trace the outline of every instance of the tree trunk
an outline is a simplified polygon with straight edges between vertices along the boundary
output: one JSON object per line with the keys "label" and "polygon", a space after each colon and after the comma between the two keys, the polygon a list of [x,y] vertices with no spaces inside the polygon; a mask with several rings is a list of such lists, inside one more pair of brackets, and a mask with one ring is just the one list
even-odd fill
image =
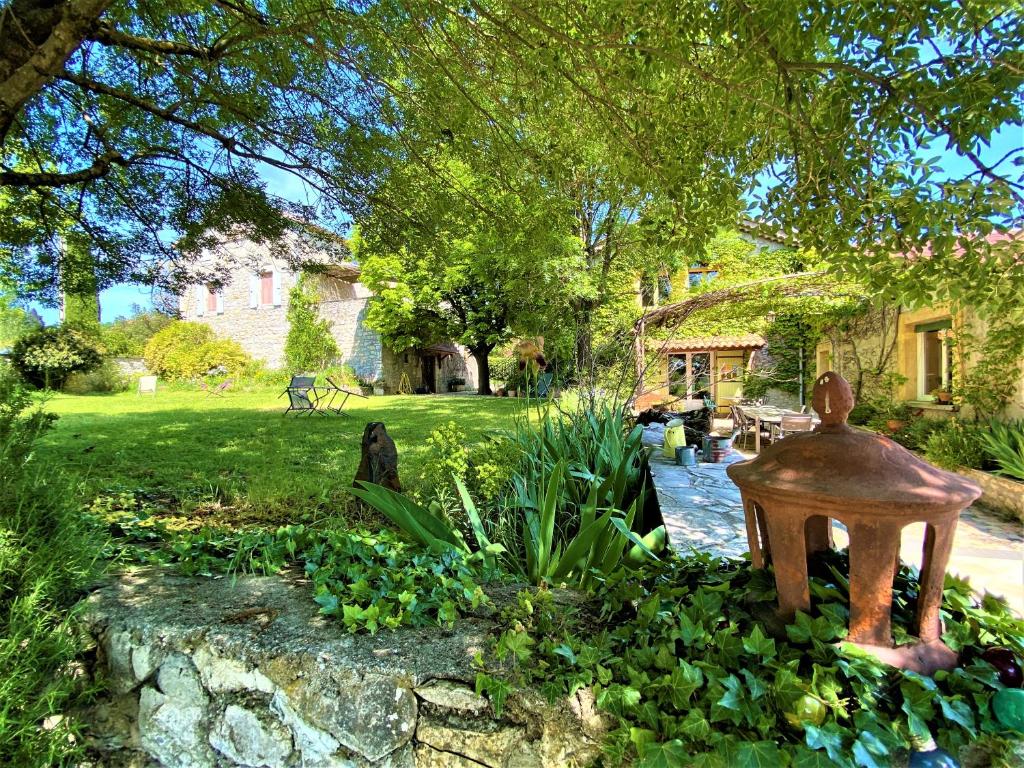
{"label": "tree trunk", "polygon": [[471,353],[477,364],[478,370],[478,394],[483,395],[491,395],[490,378],[489,355],[494,346],[470,349]]}
{"label": "tree trunk", "polygon": [[65,63],[81,44],[85,36],[110,4],[112,0],[64,0],[60,2],[49,0],[14,0],[4,11],[3,24],[0,24],[0,139],[5,139],[21,107],[39,92],[50,79],[63,69]]}
{"label": "tree trunk", "polygon": [[576,314],[576,325],[575,366],[577,379],[582,384],[589,382],[593,375],[593,340],[591,324],[593,307],[591,302],[584,302],[578,308]]}

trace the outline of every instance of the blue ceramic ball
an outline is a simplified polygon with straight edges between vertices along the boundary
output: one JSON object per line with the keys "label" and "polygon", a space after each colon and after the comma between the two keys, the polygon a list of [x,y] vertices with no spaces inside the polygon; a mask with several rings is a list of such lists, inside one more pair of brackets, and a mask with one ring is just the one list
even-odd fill
{"label": "blue ceramic ball", "polygon": [[959,762],[948,753],[940,748],[928,751],[910,753],[909,768],[960,768]]}

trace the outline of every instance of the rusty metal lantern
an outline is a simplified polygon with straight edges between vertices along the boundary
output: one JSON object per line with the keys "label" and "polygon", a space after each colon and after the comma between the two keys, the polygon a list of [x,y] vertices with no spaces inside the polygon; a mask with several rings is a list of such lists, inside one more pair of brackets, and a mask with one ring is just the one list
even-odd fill
{"label": "rusty metal lantern", "polygon": [[[792,435],[768,447],[756,459],[731,465],[726,472],[741,490],[752,564],[760,569],[770,562],[774,568],[781,617],[791,621],[796,611],[810,609],[807,556],[833,547],[831,519],[844,523],[849,533],[850,626],[847,640],[870,651],[886,663],[928,674],[956,666],[957,655],[941,642],[940,606],[945,573],[960,512],[982,494],[978,486],[965,478],[936,468],[884,436],[850,427],[845,421],[855,402],[848,382],[832,371],[817,378],[812,403],[822,422],[813,432]],[[918,643],[894,648],[891,633],[892,584],[899,565],[901,533],[906,525],[919,522],[926,524],[915,627]]]}

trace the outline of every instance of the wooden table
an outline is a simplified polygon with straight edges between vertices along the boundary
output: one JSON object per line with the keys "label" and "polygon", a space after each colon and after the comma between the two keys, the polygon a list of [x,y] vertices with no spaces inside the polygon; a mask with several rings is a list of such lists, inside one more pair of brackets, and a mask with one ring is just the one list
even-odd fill
{"label": "wooden table", "polygon": [[[769,424],[769,430],[772,425],[780,425],[783,416],[795,416],[808,415],[797,411],[769,406],[740,406],[739,410],[745,417],[754,418],[755,434],[755,452],[759,453],[761,449],[761,423]],[[817,416],[812,416],[812,425],[817,425],[820,421]]]}

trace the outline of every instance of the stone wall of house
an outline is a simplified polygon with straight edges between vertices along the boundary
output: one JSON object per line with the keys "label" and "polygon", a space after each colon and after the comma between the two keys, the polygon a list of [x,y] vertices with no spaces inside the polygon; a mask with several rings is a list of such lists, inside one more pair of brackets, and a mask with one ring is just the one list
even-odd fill
{"label": "stone wall of house", "polygon": [[[285,261],[254,249],[236,255],[236,260],[228,264],[229,276],[222,289],[218,310],[211,312],[205,307],[201,286],[188,286],[181,295],[179,307],[182,319],[208,324],[218,337],[233,339],[253,358],[264,361],[269,368],[275,369],[284,366],[284,346],[288,331],[287,310],[288,291],[295,285],[297,274],[291,271]],[[274,271],[280,275],[280,304],[251,306],[250,277],[261,271]]]}
{"label": "stone wall of house", "polygon": [[326,276],[317,276],[317,289],[320,299],[319,314],[331,323],[331,332],[337,343],[344,363],[350,366],[363,379],[373,381],[383,377],[383,350],[379,334],[365,326],[365,317],[372,294],[366,286],[357,282],[349,282]]}
{"label": "stone wall of house", "polygon": [[121,576],[89,597],[83,621],[98,645],[95,673],[108,690],[81,718],[88,727],[87,743],[108,767],[144,765],[177,768],[244,766],[326,768],[432,768],[443,766],[550,768],[587,765],[597,759],[608,722],[595,709],[593,696],[587,689],[552,705],[534,691],[511,694],[500,717],[473,689],[472,659],[497,625],[485,614],[460,620],[452,630],[421,628],[352,636],[340,622],[319,615],[307,583],[288,577],[245,577],[217,580],[147,570]]}

